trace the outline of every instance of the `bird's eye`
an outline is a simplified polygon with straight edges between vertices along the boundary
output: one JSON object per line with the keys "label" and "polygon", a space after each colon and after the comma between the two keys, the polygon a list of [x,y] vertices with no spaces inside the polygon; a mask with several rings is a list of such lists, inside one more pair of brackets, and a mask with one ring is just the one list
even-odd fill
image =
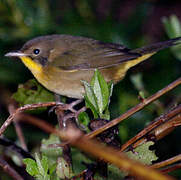
{"label": "bird's eye", "polygon": [[38,49],[34,49],[33,52],[36,56],[37,55],[40,53],[40,50]]}

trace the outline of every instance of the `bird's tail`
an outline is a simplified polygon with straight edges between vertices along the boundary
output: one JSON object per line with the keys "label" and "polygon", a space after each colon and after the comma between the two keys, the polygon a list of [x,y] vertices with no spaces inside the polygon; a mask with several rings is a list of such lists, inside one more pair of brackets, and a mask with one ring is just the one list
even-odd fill
{"label": "bird's tail", "polygon": [[176,38],[172,39],[162,42],[155,43],[144,47],[132,50],[131,51],[131,52],[136,53],[142,54],[143,55],[155,53],[158,51],[162,50],[162,49],[170,47],[181,43],[181,37]]}

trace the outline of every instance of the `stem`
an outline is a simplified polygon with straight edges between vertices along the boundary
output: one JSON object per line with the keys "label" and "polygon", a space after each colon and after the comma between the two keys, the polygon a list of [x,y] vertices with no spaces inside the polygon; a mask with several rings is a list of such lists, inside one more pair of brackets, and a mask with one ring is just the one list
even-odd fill
{"label": "stem", "polygon": [[14,119],[16,115],[17,115],[22,112],[26,110],[31,110],[41,107],[55,106],[56,104],[56,102],[47,102],[49,103],[44,103],[32,104],[28,104],[19,108],[15,110],[15,112],[11,114],[3,124],[0,129],[0,136],[3,134],[6,129],[11,123]]}
{"label": "stem", "polygon": [[122,170],[127,172],[136,177],[139,179],[156,180],[171,180],[172,178],[168,176],[162,174],[156,171],[155,171],[151,168],[128,158],[122,153],[119,153],[116,149],[109,147],[97,142],[97,141],[90,139],[85,136],[82,135],[79,130],[71,128],[70,128],[65,132],[66,137],[70,142],[72,145],[80,149],[85,152],[90,154],[99,159],[104,160],[104,161],[112,164],[115,165]]}
{"label": "stem", "polygon": [[[23,149],[27,151],[28,150],[27,147],[25,140],[24,135],[22,131],[21,127],[18,121],[18,115],[14,120],[14,124],[17,135],[21,145]],[[16,107],[15,109],[16,106],[15,103],[13,103],[9,105],[8,108],[10,114],[12,114],[16,111]]]}
{"label": "stem", "polygon": [[168,173],[181,168],[181,163],[177,164],[176,164],[172,166],[161,170],[163,173]]}
{"label": "stem", "polygon": [[168,176],[162,174],[152,169],[126,157],[125,157],[123,153],[120,153],[116,150],[110,147],[107,147],[104,145],[95,141],[89,139],[80,132],[80,130],[68,127],[65,131],[61,131],[54,128],[49,124],[41,120],[36,121],[38,120],[35,118],[27,118],[25,119],[23,118],[25,122],[27,122],[35,125],[41,129],[45,130],[46,132],[53,133],[60,137],[63,140],[69,141],[71,145],[77,147],[83,151],[87,153],[91,154],[99,159],[101,159],[109,163],[111,163],[115,165],[121,169],[137,177],[144,178],[148,180],[153,180],[157,179],[162,180],[171,180],[172,178]]}
{"label": "stem", "polygon": [[151,165],[150,167],[155,168],[161,168],[169,165],[181,160],[181,154],[179,155],[178,155],[164,161]]}
{"label": "stem", "polygon": [[0,168],[1,166],[4,171],[5,172],[11,176],[14,180],[23,180],[23,178],[9,165],[1,156],[0,159]]}
{"label": "stem", "polygon": [[170,111],[166,114],[162,115],[156,119],[149,125],[141,131],[134,137],[129,140],[124,144],[122,146],[120,151],[122,152],[123,151],[127,149],[125,148],[127,148],[132,144],[134,143],[139,139],[155,128],[157,127],[164,122],[172,118],[178,114],[181,113],[181,105],[178,106]]}

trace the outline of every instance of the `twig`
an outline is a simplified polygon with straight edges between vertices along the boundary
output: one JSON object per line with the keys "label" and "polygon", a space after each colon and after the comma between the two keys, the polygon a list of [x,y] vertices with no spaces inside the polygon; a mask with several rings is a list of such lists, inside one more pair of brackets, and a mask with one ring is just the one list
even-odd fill
{"label": "twig", "polygon": [[101,159],[105,161],[106,162],[111,163],[115,165],[122,170],[127,172],[136,177],[141,179],[152,180],[158,180],[156,179],[163,180],[171,180],[172,178],[168,176],[162,174],[142,164],[128,158],[122,153],[121,154],[116,150],[110,147],[104,145],[94,140],[90,139],[85,136],[83,136],[81,132],[78,130],[73,128],[69,128],[64,134],[66,135],[67,140],[69,140],[72,145],[84,151],[85,152],[90,154],[99,159]]}
{"label": "twig", "polygon": [[122,152],[123,151],[127,148],[132,144],[145,135],[156,127],[157,127],[164,122],[175,116],[180,113],[181,113],[181,105],[180,105],[176,107],[170,111],[166,114],[162,115],[156,119],[149,125],[140,132],[134,137],[129,140],[124,144],[122,146],[120,151]]}
{"label": "twig", "polygon": [[16,153],[20,156],[22,157],[20,158],[30,158],[35,159],[30,155],[31,154],[20,147],[18,146],[13,142],[9,140],[4,137],[1,137],[0,140],[0,145],[10,149],[12,151]]}
{"label": "twig", "polygon": [[116,125],[125,119],[129,117],[139,111],[144,107],[146,106],[157,99],[164,94],[173,89],[179,85],[181,84],[181,78],[179,78],[164,88],[159,91],[148,98],[145,99],[140,103],[129,110],[125,113],[123,114],[119,117],[111,121],[105,125],[98,129],[88,134],[87,133],[87,137],[91,138],[94,137],[99,134],[111,127]]}
{"label": "twig", "polygon": [[[66,129],[68,125],[74,123],[70,120],[73,118],[75,118],[76,122],[78,122],[78,114],[79,116],[80,112],[82,112],[86,110],[86,108],[84,107],[79,110],[75,110],[74,107],[75,106],[78,104],[79,104],[84,100],[80,99],[82,100],[78,100],[71,102],[73,103],[68,104],[64,104],[65,110],[68,110],[72,112],[66,115],[64,111],[63,112],[64,108],[62,111],[62,104],[59,108],[59,106],[56,107],[55,111],[57,115],[57,118],[59,125],[60,130],[64,130],[64,128]],[[69,165],[70,166],[72,165],[71,150],[69,145],[67,144],[62,147],[63,151],[63,156],[66,161]]]}
{"label": "twig", "polygon": [[0,165],[4,171],[5,172],[11,176],[14,180],[23,180],[23,178],[9,165],[1,156],[0,158]]}
{"label": "twig", "polygon": [[60,137],[62,139],[68,141],[74,146],[78,147],[79,148],[87,153],[89,153],[96,157],[100,159],[102,159],[117,166],[121,169],[134,175],[137,177],[140,177],[144,178],[148,180],[153,180],[157,179],[162,180],[170,180],[173,178],[166,176],[165,176],[156,171],[130,159],[126,158],[123,154],[112,148],[108,147],[105,146],[100,143],[95,142],[82,135],[79,130],[74,130],[76,129],[69,128],[65,131],[59,131],[51,126],[51,125],[41,120],[36,121],[36,119],[32,118],[28,119],[26,119],[25,122],[33,124],[41,129],[45,130],[46,132],[53,133]]}
{"label": "twig", "polygon": [[161,168],[169,165],[181,160],[181,154],[179,155],[178,155],[164,161],[151,165],[150,167],[155,168]]}
{"label": "twig", "polygon": [[[16,117],[14,121],[13,121],[17,135],[20,141],[20,143],[22,147],[24,150],[28,150],[27,147],[23,133],[20,125],[18,121],[16,121],[18,117]],[[9,113],[12,114],[14,113],[17,108],[17,106],[15,109],[15,103],[11,103],[8,107]]]}
{"label": "twig", "polygon": [[149,140],[154,140],[152,141],[159,140],[167,135],[172,132],[175,128],[176,127],[181,125],[181,115],[179,114],[175,116],[168,121],[161,125],[157,127],[146,135],[146,138],[145,136],[139,140],[132,144],[131,142],[131,145],[133,149],[140,145]]}
{"label": "twig", "polygon": [[11,123],[14,119],[16,115],[17,115],[22,112],[26,110],[31,110],[41,107],[55,106],[56,104],[56,102],[49,102],[45,103],[31,104],[28,104],[17,109],[16,110],[13,114],[11,114],[8,118],[3,124],[0,129],[0,136],[3,134],[6,129]]}
{"label": "twig", "polygon": [[168,173],[178,169],[181,169],[181,163],[177,164],[176,164],[161,170],[161,172],[166,173]]}
{"label": "twig", "polygon": [[48,133],[52,133],[56,134],[57,130],[50,124],[39,118],[31,116],[32,115],[25,114],[21,114],[19,118],[19,121],[22,121],[26,123],[34,125],[34,126],[39,128]]}
{"label": "twig", "polygon": [[[55,110],[56,113],[59,126],[59,129],[62,130],[66,129],[68,121],[69,120],[71,119],[66,119],[65,121],[64,117],[66,117],[65,114],[64,110],[63,112],[60,106],[60,109],[58,105]],[[66,161],[70,168],[72,164],[71,151],[69,144],[66,144],[66,145],[62,147],[62,155],[65,161]]]}

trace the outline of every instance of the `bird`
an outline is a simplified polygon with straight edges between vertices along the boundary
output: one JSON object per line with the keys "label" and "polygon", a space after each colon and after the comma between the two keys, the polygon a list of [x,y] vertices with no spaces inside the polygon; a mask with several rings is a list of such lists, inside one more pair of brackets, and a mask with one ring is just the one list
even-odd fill
{"label": "bird", "polygon": [[90,82],[95,70],[98,69],[107,82],[111,81],[115,84],[123,79],[128,69],[147,59],[162,49],[170,47],[181,43],[181,37],[176,38],[161,42],[154,43],[140,48],[130,49],[120,44],[104,42],[90,38],[78,36],[59,34],[40,36],[26,42],[20,50],[11,52],[5,54],[6,57],[19,57],[25,65],[32,73],[37,80],[41,84],[49,90],[59,95],[83,100],[85,91],[82,81]]}

